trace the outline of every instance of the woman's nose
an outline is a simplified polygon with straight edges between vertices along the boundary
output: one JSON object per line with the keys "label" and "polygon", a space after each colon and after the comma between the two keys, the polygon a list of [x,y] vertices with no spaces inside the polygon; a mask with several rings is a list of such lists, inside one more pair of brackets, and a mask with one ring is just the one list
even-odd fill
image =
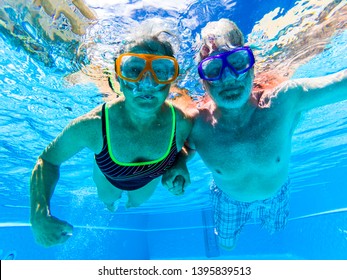
{"label": "woman's nose", "polygon": [[142,79],[140,81],[142,86],[156,86],[156,84],[153,77],[151,72],[149,71],[148,71],[144,73]]}

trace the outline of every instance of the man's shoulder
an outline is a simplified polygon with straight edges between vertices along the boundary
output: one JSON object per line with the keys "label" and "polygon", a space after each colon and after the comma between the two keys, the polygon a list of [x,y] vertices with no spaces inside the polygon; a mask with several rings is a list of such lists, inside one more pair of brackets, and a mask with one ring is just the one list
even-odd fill
{"label": "man's shoulder", "polygon": [[272,108],[280,106],[284,106],[291,103],[291,101],[296,97],[294,93],[299,91],[299,89],[296,80],[289,80],[284,82],[272,89],[265,90],[261,95],[256,98],[258,102],[258,106],[261,108]]}
{"label": "man's shoulder", "polygon": [[213,114],[212,110],[210,108],[202,107],[204,108],[199,108],[197,111],[197,113],[195,117],[198,118],[203,118],[207,116],[212,116]]}
{"label": "man's shoulder", "polygon": [[200,130],[212,125],[213,123],[214,115],[213,117],[213,112],[208,108],[199,108],[194,118],[194,126],[195,130]]}

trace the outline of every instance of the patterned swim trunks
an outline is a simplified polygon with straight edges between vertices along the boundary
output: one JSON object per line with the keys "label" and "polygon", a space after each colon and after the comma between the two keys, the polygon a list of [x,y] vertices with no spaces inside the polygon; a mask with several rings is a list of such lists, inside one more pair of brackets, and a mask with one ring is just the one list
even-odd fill
{"label": "patterned swim trunks", "polygon": [[288,203],[289,199],[289,187],[290,181],[286,182],[281,188],[273,197],[263,200],[258,200],[251,202],[242,202],[231,199],[230,197],[217,187],[213,180],[211,187],[211,197],[213,205],[215,234],[217,235],[220,245],[225,248],[232,249],[235,245],[237,240],[244,225],[252,218],[260,220],[262,227],[265,227],[271,234],[284,228],[287,222],[289,213],[289,207]]}

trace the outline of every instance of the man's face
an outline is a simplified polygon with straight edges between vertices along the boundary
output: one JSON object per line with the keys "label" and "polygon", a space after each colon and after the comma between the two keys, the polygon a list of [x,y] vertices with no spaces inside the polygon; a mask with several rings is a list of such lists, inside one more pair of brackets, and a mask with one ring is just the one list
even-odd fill
{"label": "man's face", "polygon": [[[218,107],[223,107],[228,109],[239,108],[245,104],[249,99],[251,94],[254,75],[253,65],[254,63],[253,53],[252,55],[249,50],[242,50],[234,52],[232,51],[225,51],[221,50],[213,53],[199,65],[199,71],[200,77],[204,78],[203,84],[206,90]],[[211,80],[205,80],[207,79],[213,79]]]}
{"label": "man's face", "polygon": [[[217,106],[229,109],[233,109],[242,107],[249,100],[252,90],[253,81],[254,75],[254,70],[252,67],[246,72],[239,75],[233,71],[230,67],[226,66],[223,70],[218,80],[210,81],[203,80],[204,86],[207,92],[216,104]],[[210,60],[208,65],[205,69],[206,73],[211,70],[211,75],[213,75],[214,68],[214,62],[216,65],[219,61]],[[228,58],[230,62],[235,68],[242,58],[238,57],[237,54],[231,60]],[[210,57],[212,57],[219,54],[223,54],[223,51],[212,53]],[[211,66],[211,69],[207,68]]]}
{"label": "man's face", "polygon": [[228,79],[224,80],[220,83],[217,84],[213,82],[204,81],[203,83],[205,88],[207,92],[218,107],[222,107],[230,109],[239,108],[243,106],[249,99],[251,95],[253,80],[253,70],[250,70],[244,78],[244,79],[240,81],[233,79]]}

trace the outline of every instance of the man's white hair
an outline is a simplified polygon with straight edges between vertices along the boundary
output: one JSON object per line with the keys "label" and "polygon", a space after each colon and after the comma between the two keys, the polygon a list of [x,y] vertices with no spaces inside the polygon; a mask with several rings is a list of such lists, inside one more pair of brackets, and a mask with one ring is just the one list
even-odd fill
{"label": "man's white hair", "polygon": [[244,37],[241,31],[238,27],[234,22],[224,18],[217,21],[210,22],[202,29],[201,34],[200,44],[199,51],[200,54],[198,60],[204,59],[214,51],[224,48],[229,49],[240,46],[244,45]]}

